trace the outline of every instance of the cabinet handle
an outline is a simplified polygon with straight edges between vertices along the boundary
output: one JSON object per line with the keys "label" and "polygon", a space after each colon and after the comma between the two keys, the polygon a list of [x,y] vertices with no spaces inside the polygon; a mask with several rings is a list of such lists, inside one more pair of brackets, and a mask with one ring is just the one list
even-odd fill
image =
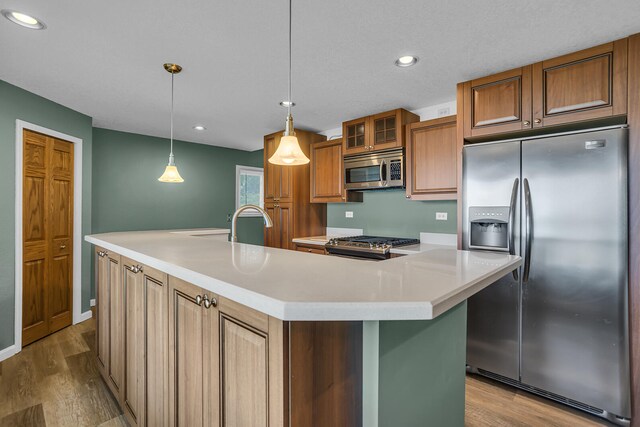
{"label": "cabinet handle", "polygon": [[525,126],[529,126],[530,125],[530,121],[526,120],[523,122],[524,127]]}
{"label": "cabinet handle", "polygon": [[65,243],[64,245],[63,243],[61,246],[60,244],[60,249],[65,249],[66,247]]}
{"label": "cabinet handle", "polygon": [[142,271],[143,271],[143,267],[139,265],[133,266],[125,265],[125,269],[126,268],[133,273],[136,274]]}
{"label": "cabinet handle", "polygon": [[105,256],[105,252],[101,251],[98,251],[97,254],[99,257],[103,257]]}
{"label": "cabinet handle", "polygon": [[202,305],[203,299],[201,295],[197,295],[195,299],[195,303],[200,306]]}
{"label": "cabinet handle", "polygon": [[411,195],[406,195],[407,200],[408,199],[411,199]]}
{"label": "cabinet handle", "polygon": [[534,120],[535,125],[536,124],[540,124],[542,121],[541,119],[537,118]]}
{"label": "cabinet handle", "polygon": [[210,300],[206,294],[205,294],[203,298],[203,303],[205,308],[208,309],[212,306],[215,307],[217,306],[217,299],[214,297],[213,296]]}

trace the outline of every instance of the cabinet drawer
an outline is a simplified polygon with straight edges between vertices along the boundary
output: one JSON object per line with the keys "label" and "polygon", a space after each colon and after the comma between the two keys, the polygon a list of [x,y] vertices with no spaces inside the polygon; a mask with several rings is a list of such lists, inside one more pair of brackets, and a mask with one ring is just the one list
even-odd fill
{"label": "cabinet drawer", "polygon": [[302,245],[296,244],[296,250],[302,252],[324,255],[325,255],[325,249],[323,246],[309,245]]}

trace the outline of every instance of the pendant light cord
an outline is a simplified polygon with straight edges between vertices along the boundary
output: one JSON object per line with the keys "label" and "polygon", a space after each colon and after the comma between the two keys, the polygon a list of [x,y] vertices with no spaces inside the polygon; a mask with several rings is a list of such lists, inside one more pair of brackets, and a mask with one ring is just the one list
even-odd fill
{"label": "pendant light cord", "polygon": [[174,123],[173,125],[174,103],[174,75],[175,75],[172,71],[171,76],[171,117],[170,124],[171,122],[170,139],[170,155],[171,161],[173,158],[173,131]]}
{"label": "pendant light cord", "polygon": [[291,91],[292,83],[291,84],[292,76],[292,0],[289,0],[289,74],[288,97],[288,115],[291,115],[291,95],[292,89]]}

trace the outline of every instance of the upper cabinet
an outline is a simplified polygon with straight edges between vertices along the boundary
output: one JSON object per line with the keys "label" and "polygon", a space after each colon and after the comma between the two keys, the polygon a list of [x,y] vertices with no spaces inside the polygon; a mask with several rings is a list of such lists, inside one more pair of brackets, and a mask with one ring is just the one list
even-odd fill
{"label": "upper cabinet", "polygon": [[413,200],[449,200],[457,198],[457,137],[456,115],[412,124],[407,127],[406,164],[406,198]]}
{"label": "upper cabinet", "polygon": [[627,40],[624,39],[571,54],[537,63],[533,65],[533,126],[538,127],[562,124],[626,114],[627,106]]}
{"label": "upper cabinet", "polygon": [[462,90],[461,114],[463,118],[463,138],[482,137],[543,127],[569,124],[586,120],[601,119],[627,114],[627,39],[621,40],[505,72],[459,84]]}
{"label": "upper cabinet", "polygon": [[335,139],[328,141],[315,143],[311,145],[310,167],[311,168],[310,187],[310,199],[312,203],[361,202],[363,197],[361,192],[347,192],[345,189],[343,151],[343,139]]}
{"label": "upper cabinet", "polygon": [[464,83],[463,91],[464,101],[464,137],[472,137],[521,130],[531,128],[531,65]]}
{"label": "upper cabinet", "polygon": [[391,148],[402,147],[405,145],[404,137],[405,129],[405,125],[420,121],[418,116],[402,108],[393,110],[362,118],[351,120],[343,123],[343,146],[345,155],[355,154],[361,152],[382,150]]}

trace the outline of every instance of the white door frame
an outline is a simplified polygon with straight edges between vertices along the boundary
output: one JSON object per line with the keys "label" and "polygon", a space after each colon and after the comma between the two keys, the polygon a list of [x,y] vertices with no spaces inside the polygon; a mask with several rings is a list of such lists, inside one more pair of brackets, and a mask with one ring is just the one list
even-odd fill
{"label": "white door frame", "polygon": [[23,131],[27,129],[70,142],[74,145],[74,164],[73,251],[73,300],[72,323],[75,324],[91,317],[91,310],[81,313],[82,232],[82,139],[20,120],[16,120],[16,176],[15,219],[15,335],[13,355],[22,349],[22,309],[23,285],[22,281],[23,233],[22,209],[23,205]]}

